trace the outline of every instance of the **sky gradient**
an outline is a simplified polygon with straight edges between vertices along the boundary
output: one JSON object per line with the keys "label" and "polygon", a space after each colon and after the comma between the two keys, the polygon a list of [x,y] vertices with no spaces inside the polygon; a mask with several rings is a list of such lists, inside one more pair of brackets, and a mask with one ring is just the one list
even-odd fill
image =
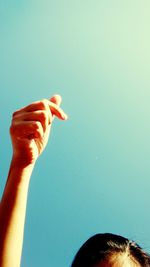
{"label": "sky gradient", "polygon": [[61,94],[63,99],[62,106],[69,116],[69,120],[65,122],[55,120],[49,144],[39,159],[33,174],[30,186],[27,210],[24,245],[21,267],[65,267],[70,265],[75,253],[82,243],[91,235],[100,232],[111,232],[123,235],[135,240],[150,252],[150,216],[149,212],[150,200],[150,117],[150,15],[150,2],[143,0],[118,1],[114,0],[71,1],[27,0],[0,0],[0,56],[1,120],[0,135],[1,150],[0,155],[1,168],[0,191],[2,193],[6,179],[11,158],[11,144],[9,136],[9,128],[12,112],[19,108],[39,99],[48,98],[57,93]]}

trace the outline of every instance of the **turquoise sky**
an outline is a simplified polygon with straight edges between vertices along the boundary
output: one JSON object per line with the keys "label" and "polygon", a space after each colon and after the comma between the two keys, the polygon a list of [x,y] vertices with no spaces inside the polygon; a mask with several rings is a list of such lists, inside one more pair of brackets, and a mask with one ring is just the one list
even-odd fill
{"label": "turquoise sky", "polygon": [[49,144],[37,163],[31,181],[28,202],[22,263],[21,267],[69,267],[75,253],[82,243],[90,236],[98,232],[111,232],[121,234],[135,240],[150,252],[150,215],[149,211],[150,203],[150,70],[150,2],[145,0],[62,0],[0,0],[0,86],[1,90],[0,141],[1,148],[0,153],[0,192],[2,193],[6,179],[11,155],[11,144],[9,136],[9,128],[12,112],[33,101],[49,97],[57,92],[63,96],[62,108],[70,115],[67,122],[55,121]]}

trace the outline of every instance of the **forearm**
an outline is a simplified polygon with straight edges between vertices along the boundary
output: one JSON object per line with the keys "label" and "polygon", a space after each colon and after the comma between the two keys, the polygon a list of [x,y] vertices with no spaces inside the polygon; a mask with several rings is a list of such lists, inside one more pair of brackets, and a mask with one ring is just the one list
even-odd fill
{"label": "forearm", "polygon": [[7,181],[1,202],[0,209],[0,267],[19,267],[20,265],[21,256],[23,240],[24,226],[26,209],[28,189],[29,185],[30,178],[34,165],[34,164],[29,165],[25,167],[21,166],[14,158],[11,163],[10,169]]}
{"label": "forearm", "polygon": [[3,196],[0,205],[0,267],[19,267],[20,263],[22,248],[25,218],[28,190],[30,178],[35,162],[45,148],[48,141],[51,128],[54,117],[55,116],[62,120],[66,120],[67,116],[59,106],[61,102],[61,98],[59,95],[55,95],[49,100],[46,99],[34,102],[27,106],[20,109],[13,113],[12,117],[12,121],[10,129],[14,157],[11,164],[9,173]]}

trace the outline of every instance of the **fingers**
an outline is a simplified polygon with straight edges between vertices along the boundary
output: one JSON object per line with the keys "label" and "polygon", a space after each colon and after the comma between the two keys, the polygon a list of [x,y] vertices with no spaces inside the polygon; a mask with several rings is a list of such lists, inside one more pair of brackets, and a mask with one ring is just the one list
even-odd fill
{"label": "fingers", "polygon": [[11,137],[12,136],[14,136],[18,138],[28,138],[26,139],[40,138],[40,139],[42,138],[44,133],[43,134],[43,129],[41,123],[38,121],[22,121],[20,124],[20,121],[16,121],[11,125],[10,130]]}
{"label": "fingers", "polygon": [[21,109],[20,109],[13,113],[12,122],[10,130],[11,135],[13,136],[13,135],[17,137],[27,137],[28,139],[37,138],[43,138],[48,129],[50,129],[51,128],[47,126],[50,126],[54,118],[54,115],[60,119],[65,120],[67,119],[67,115],[64,112],[59,106],[61,103],[61,96],[57,95],[55,95],[49,100],[45,99],[40,101],[33,102],[33,103]]}
{"label": "fingers", "polygon": [[[52,101],[45,99],[44,100],[35,102],[21,109],[14,112],[13,117],[22,113],[31,112],[41,110],[46,110],[50,117],[53,115],[54,115],[60,119],[65,120],[67,119],[67,115],[65,113],[56,103],[60,103],[61,102],[61,98],[59,96],[55,96],[51,99]],[[55,102],[52,102],[53,101]]]}
{"label": "fingers", "polygon": [[47,110],[37,110],[39,111],[28,112],[24,112],[16,114],[13,118],[15,123],[17,124],[22,122],[29,121],[29,123],[35,121],[40,122],[43,128],[43,132],[45,132],[49,124],[50,125],[52,123],[53,117],[52,119],[52,115],[51,113],[46,111]]}

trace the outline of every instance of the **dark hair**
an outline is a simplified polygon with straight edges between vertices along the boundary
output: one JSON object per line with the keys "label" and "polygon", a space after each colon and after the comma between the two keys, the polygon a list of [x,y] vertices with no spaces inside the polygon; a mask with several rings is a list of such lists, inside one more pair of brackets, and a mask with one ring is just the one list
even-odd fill
{"label": "dark hair", "polygon": [[71,266],[72,267],[94,267],[95,265],[104,261],[106,262],[112,255],[119,253],[118,255],[122,253],[122,254],[128,252],[128,255],[131,260],[131,262],[137,263],[138,266],[145,267],[150,267],[150,255],[142,250],[142,248],[137,244],[135,242],[121,236],[108,233],[103,233],[105,234],[97,234],[88,239],[81,247],[77,253],[75,257]]}

